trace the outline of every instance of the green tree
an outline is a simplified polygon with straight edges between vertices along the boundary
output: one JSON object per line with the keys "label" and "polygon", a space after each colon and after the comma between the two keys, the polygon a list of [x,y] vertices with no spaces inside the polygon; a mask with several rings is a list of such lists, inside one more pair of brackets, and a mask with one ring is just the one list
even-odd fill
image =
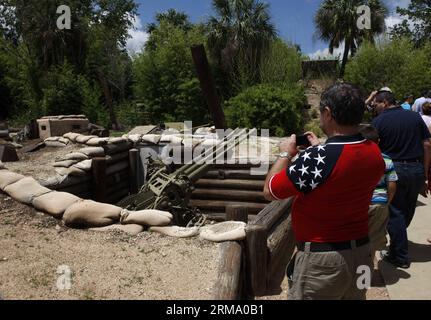
{"label": "green tree", "polygon": [[427,0],[411,0],[411,1],[407,8],[397,7],[397,13],[406,18],[401,23],[394,26],[391,31],[391,36],[395,38],[401,38],[406,37],[410,39],[415,43],[416,47],[422,46],[431,40],[431,1]]}
{"label": "green tree", "polygon": [[265,84],[279,85],[281,86],[288,85],[292,85],[296,83],[301,79],[302,73],[302,65],[301,67],[302,57],[296,45],[287,44],[280,39],[278,39],[271,42],[268,52],[262,59],[260,74],[261,82]]}
{"label": "green tree", "polygon": [[202,26],[195,26],[188,31],[164,21],[160,24],[150,37],[155,45],[154,50],[146,50],[135,58],[133,65],[135,82],[134,87],[135,96],[144,104],[145,110],[151,114],[153,122],[166,121],[178,121],[191,120],[197,124],[205,124],[208,120],[208,111],[201,92],[198,79],[195,74],[195,68],[192,60],[190,48],[193,44],[206,42]]}
{"label": "green tree", "polygon": [[394,92],[398,100],[402,100],[407,95],[412,94],[416,96],[420,95],[422,89],[431,87],[431,45],[419,49],[415,49],[412,43],[405,39],[388,42],[375,46],[368,43],[364,44],[360,49],[358,53],[347,65],[345,79],[359,86],[367,93],[385,86],[389,86]]}
{"label": "green tree", "polygon": [[216,16],[210,18],[207,25],[208,44],[211,56],[216,63],[219,69],[225,74],[221,76],[231,78],[231,85],[238,81],[246,82],[245,86],[255,84],[259,82],[259,72],[262,58],[267,52],[270,44],[276,37],[276,31],[271,19],[269,12],[269,6],[256,0],[213,0],[213,5]]}
{"label": "green tree", "polygon": [[[375,36],[385,31],[385,18],[388,11],[384,4],[379,0],[325,0],[320,6],[316,14],[314,19],[316,27],[316,36],[320,39],[329,42],[329,48],[330,54],[333,54],[335,48],[339,48],[344,43],[344,50],[340,73],[343,76],[350,52],[354,56],[361,43],[365,40],[373,42]],[[360,30],[357,26],[359,16],[357,10],[360,5],[368,5],[371,10],[371,30]]]}

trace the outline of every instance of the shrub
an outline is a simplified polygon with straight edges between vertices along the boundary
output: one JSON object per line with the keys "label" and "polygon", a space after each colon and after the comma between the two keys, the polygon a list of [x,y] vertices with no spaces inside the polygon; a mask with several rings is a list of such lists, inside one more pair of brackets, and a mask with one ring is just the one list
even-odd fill
{"label": "shrub", "polygon": [[280,136],[284,136],[295,133],[298,133],[301,127],[301,113],[306,101],[303,88],[298,86],[287,87],[283,87],[268,85],[258,85],[245,90],[237,96],[232,98],[225,103],[225,108],[226,116],[229,127],[242,127],[262,129],[269,129],[272,135]]}
{"label": "shrub", "polygon": [[345,76],[346,80],[355,84],[362,88],[367,93],[385,86],[389,86],[394,92],[398,100],[402,100],[407,94],[412,94],[418,97],[423,89],[431,87],[431,63],[430,46],[420,49],[415,49],[413,45],[406,40],[400,39],[374,46],[365,43],[360,49],[357,55],[348,63]]}

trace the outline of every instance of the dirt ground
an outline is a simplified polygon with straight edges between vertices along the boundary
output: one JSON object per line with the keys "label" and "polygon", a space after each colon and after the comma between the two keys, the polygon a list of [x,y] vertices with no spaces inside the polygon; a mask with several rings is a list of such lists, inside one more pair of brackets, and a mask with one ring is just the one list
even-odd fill
{"label": "dirt ground", "polygon": [[[101,232],[70,229],[64,227],[57,220],[37,212],[31,208],[17,203],[5,195],[0,193],[0,299],[138,299],[152,300],[159,299],[166,300],[177,299],[182,300],[211,299],[217,273],[218,245],[197,239],[176,239],[146,232],[133,237],[117,231]],[[71,270],[71,290],[58,290],[57,283],[64,289],[67,282],[61,281],[66,277],[61,270]]]}
{"label": "dirt ground", "polygon": [[71,144],[63,148],[46,147],[34,152],[23,153],[18,148],[17,153],[20,161],[16,162],[9,162],[5,164],[8,169],[14,172],[27,176],[31,176],[38,180],[45,180],[56,175],[53,165],[55,161],[70,153],[78,150],[82,148],[82,146],[77,144]]}

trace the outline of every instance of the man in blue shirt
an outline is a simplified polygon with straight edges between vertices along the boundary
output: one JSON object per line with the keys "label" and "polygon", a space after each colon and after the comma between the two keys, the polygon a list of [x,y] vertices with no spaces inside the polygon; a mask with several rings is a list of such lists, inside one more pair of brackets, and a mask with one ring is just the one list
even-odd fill
{"label": "man in blue shirt", "polygon": [[388,226],[388,231],[391,241],[389,251],[383,255],[385,260],[400,268],[409,268],[410,264],[408,253],[408,244],[407,229],[413,219],[419,194],[425,190],[425,183],[428,179],[428,171],[424,169],[429,167],[431,150],[431,135],[421,117],[418,113],[406,111],[401,107],[397,107],[394,95],[390,92],[379,92],[376,96],[373,104],[379,116],[373,120],[372,125],[378,130],[380,138],[380,147],[383,153],[387,154],[393,160],[398,177],[397,191],[390,207],[390,218]]}

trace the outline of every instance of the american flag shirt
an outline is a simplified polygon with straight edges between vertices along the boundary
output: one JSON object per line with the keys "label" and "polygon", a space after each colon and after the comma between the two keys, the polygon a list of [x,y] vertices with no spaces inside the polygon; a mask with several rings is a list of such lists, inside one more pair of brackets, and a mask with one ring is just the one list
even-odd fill
{"label": "american flag shirt", "polygon": [[270,191],[273,197],[280,200],[295,197],[292,215],[293,228],[298,241],[311,242],[337,242],[354,240],[363,238],[368,235],[368,210],[374,189],[384,173],[385,165],[380,151],[377,145],[370,141],[365,140],[360,134],[353,136],[337,136],[329,139],[325,144],[309,148],[300,154],[295,162],[289,167],[271,178],[269,185]]}

